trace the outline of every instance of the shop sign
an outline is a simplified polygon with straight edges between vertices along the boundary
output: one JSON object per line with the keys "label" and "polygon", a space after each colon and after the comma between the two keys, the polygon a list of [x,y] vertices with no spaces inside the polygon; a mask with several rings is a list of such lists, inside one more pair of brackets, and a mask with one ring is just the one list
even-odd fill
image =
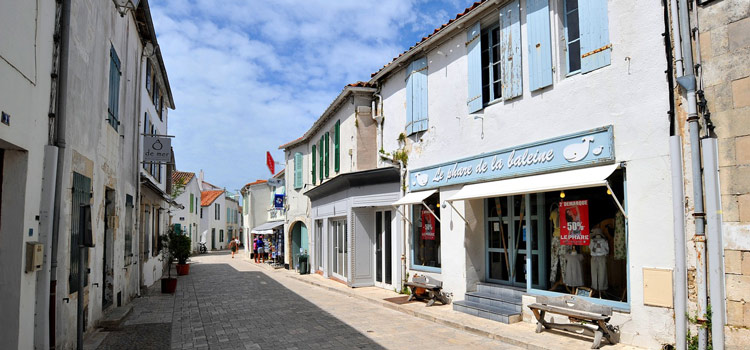
{"label": "shop sign", "polygon": [[578,245],[589,246],[590,236],[588,212],[588,200],[578,200],[576,201],[562,201],[559,206],[560,216],[560,245]]}
{"label": "shop sign", "polygon": [[557,138],[488,153],[443,164],[412,170],[409,180],[410,191],[416,191],[430,189],[450,185],[502,179],[572,168],[576,168],[600,164],[611,163],[615,161],[613,135],[612,125]]}
{"label": "shop sign", "polygon": [[144,147],[143,156],[144,162],[159,163],[169,163],[171,160],[171,138],[158,136],[144,136]]}
{"label": "shop sign", "polygon": [[274,194],[274,208],[278,209],[282,209],[284,206],[284,195],[282,194]]}
{"label": "shop sign", "polygon": [[435,240],[435,216],[429,211],[424,208],[421,212],[422,225],[421,230],[421,240]]}

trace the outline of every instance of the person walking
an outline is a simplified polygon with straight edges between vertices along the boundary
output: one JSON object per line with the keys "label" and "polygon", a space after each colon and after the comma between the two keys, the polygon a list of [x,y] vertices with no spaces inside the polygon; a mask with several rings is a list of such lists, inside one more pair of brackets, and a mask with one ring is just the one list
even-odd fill
{"label": "person walking", "polygon": [[260,258],[260,263],[264,263],[265,259],[264,252],[265,254],[265,245],[261,235],[260,237],[259,235],[257,242],[257,246],[258,254]]}
{"label": "person walking", "polygon": [[255,263],[258,263],[258,258],[257,243],[258,237],[256,236],[254,240],[253,238],[252,250],[253,248],[253,255]]}
{"label": "person walking", "polygon": [[234,258],[234,256],[237,250],[238,246],[236,237],[233,237],[230,242],[229,245],[230,248],[232,253],[232,258]]}

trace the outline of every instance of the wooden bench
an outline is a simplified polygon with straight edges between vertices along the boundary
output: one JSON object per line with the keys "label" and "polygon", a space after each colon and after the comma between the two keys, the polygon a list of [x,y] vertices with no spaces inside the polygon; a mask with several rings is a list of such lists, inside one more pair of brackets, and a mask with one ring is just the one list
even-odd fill
{"label": "wooden bench", "polygon": [[[442,291],[442,282],[436,279],[426,276],[421,276],[415,275],[410,282],[405,283],[410,289],[411,292],[407,302],[415,299],[420,300],[428,299],[427,307],[432,306],[436,301],[440,301],[444,305],[450,304],[450,297]],[[425,293],[418,293],[418,288],[424,289]]]}
{"label": "wooden bench", "polygon": [[[619,340],[619,328],[608,323],[612,314],[612,308],[610,307],[594,304],[582,298],[572,295],[567,295],[559,297],[536,296],[537,302],[528,306],[534,314],[538,322],[536,332],[539,333],[546,329],[559,329],[579,334],[583,334],[594,337],[592,349],[598,349],[601,345],[602,338],[607,339],[610,344],[616,344]],[[572,323],[556,323],[545,321],[544,317],[546,313],[552,313],[567,316]]]}

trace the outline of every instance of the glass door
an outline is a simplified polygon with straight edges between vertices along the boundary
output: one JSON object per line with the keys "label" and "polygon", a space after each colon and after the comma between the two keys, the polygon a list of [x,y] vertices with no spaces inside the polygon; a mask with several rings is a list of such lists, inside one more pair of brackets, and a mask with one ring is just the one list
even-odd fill
{"label": "glass door", "polygon": [[322,247],[323,241],[322,242],[323,221],[318,219],[315,223],[315,244],[314,248],[315,254],[315,266],[316,270],[321,271],[323,270]]}
{"label": "glass door", "polygon": [[346,220],[332,220],[330,224],[331,229],[330,229],[332,260],[332,273],[334,276],[343,280],[347,280],[347,269],[348,247],[348,242],[346,230]]}
{"label": "glass door", "polygon": [[375,284],[380,287],[389,288],[392,283],[392,251],[391,247],[392,241],[392,232],[391,223],[392,211],[376,211],[376,217],[375,257]]}

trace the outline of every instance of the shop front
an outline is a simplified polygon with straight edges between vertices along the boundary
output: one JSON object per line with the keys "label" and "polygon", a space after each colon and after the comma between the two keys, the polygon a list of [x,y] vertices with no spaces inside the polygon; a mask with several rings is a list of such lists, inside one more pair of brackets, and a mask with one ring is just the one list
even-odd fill
{"label": "shop front", "polygon": [[[411,223],[407,250],[410,274],[424,274],[442,280],[444,288],[454,296],[454,309],[477,315],[493,313],[498,316],[489,318],[510,322],[521,320],[525,309],[538,295],[557,296],[573,294],[600,305],[610,306],[617,311],[612,321],[624,325],[623,330],[634,334],[644,332],[645,324],[632,321],[647,315],[665,326],[669,323],[670,305],[658,304],[652,296],[666,293],[671,296],[671,290],[653,290],[655,271],[666,271],[671,278],[671,245],[664,245],[661,255],[653,254],[654,244],[667,243],[671,220],[669,189],[669,168],[660,156],[649,159],[631,159],[615,156],[614,126],[607,126],[466,158],[411,170],[409,176],[410,193],[392,204],[407,213]],[[631,250],[631,227],[636,227],[641,244],[636,251]],[[637,198],[637,207],[630,204],[631,198]]]}
{"label": "shop front", "polygon": [[310,260],[313,272],[344,283],[352,287],[374,286],[391,289],[400,282],[401,230],[401,219],[390,204],[400,197],[399,172],[397,168],[388,167],[364,171],[342,174],[304,193],[311,199],[312,214],[311,253]]}
{"label": "shop front", "polygon": [[[284,245],[284,234],[283,229],[284,225],[284,221],[271,221],[260,225],[252,229],[249,236],[250,242],[255,242],[259,238],[263,240],[263,244],[264,250],[262,260],[271,264],[276,267],[283,267]],[[253,244],[250,243],[250,250],[253,251]],[[255,260],[255,255],[250,256]]]}

